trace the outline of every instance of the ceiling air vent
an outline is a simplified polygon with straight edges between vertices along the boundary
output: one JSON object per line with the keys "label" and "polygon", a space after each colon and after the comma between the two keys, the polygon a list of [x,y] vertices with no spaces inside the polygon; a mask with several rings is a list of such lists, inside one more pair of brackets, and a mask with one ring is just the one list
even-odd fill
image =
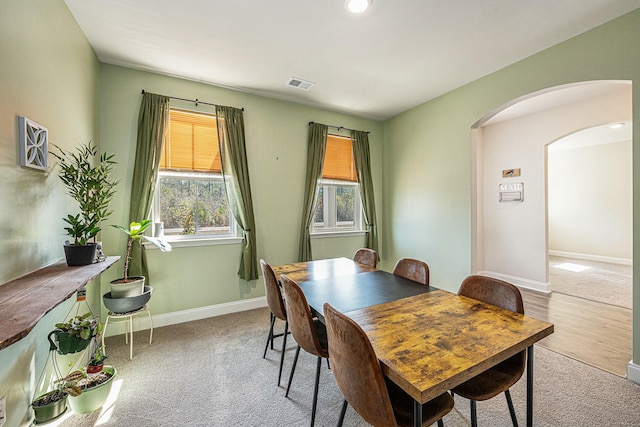
{"label": "ceiling air vent", "polygon": [[305,90],[309,90],[311,87],[315,85],[315,83],[314,83],[293,77],[288,80],[287,85],[290,86],[295,87],[299,89]]}

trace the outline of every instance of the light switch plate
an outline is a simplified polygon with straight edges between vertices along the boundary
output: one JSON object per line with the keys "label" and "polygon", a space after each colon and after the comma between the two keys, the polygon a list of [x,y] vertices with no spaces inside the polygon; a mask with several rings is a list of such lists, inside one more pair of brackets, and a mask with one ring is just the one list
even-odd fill
{"label": "light switch plate", "polygon": [[6,420],[6,397],[2,397],[1,399],[0,397],[0,427],[4,427]]}

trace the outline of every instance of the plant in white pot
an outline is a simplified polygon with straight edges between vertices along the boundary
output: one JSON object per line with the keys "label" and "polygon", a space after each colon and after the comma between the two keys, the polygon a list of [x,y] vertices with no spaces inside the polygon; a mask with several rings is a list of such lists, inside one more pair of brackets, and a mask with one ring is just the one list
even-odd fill
{"label": "plant in white pot", "polygon": [[111,289],[110,298],[117,298],[132,297],[143,294],[145,291],[144,287],[145,276],[129,276],[129,268],[131,256],[131,250],[133,245],[136,241],[140,242],[142,238],[152,243],[164,252],[172,251],[169,243],[160,239],[144,235],[144,232],[148,229],[151,224],[151,220],[143,220],[140,222],[131,222],[127,228],[117,225],[111,225],[129,236],[124,261],[123,277],[115,280],[111,281]]}
{"label": "plant in white pot", "polygon": [[73,241],[65,241],[65,254],[68,265],[86,265],[94,262],[97,247],[96,242],[96,236],[100,230],[100,223],[113,212],[108,209],[115,192],[115,188],[119,181],[109,179],[115,163],[112,156],[105,153],[98,155],[97,147],[90,143],[81,145],[73,151],[66,151],[55,145],[51,144],[55,149],[50,152],[59,162],[59,171],[58,176],[67,188],[67,192],[78,204],[80,212],[75,215],[69,214],[63,219],[69,226],[64,228]]}

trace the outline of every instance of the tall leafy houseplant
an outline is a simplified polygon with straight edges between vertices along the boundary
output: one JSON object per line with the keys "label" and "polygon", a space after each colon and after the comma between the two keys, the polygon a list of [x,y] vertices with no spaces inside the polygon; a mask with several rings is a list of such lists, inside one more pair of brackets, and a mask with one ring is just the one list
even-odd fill
{"label": "tall leafy houseplant", "polygon": [[170,244],[160,239],[144,235],[144,232],[148,229],[151,224],[151,220],[143,220],[140,222],[131,222],[128,228],[118,225],[111,225],[129,236],[127,243],[127,248],[125,253],[124,264],[123,277],[115,280],[111,282],[111,297],[116,298],[129,297],[141,294],[144,290],[144,276],[139,276],[130,277],[129,273],[129,268],[131,256],[131,250],[133,245],[136,241],[140,242],[142,238],[149,241],[159,248],[164,252],[171,251]]}
{"label": "tall leafy houseplant", "polygon": [[[52,144],[55,149],[50,152],[59,162],[59,177],[67,189],[67,193],[78,203],[79,213],[75,215],[69,214],[63,219],[68,225],[65,229],[68,234],[74,241],[64,246],[67,254],[67,264],[72,265],[82,265],[91,263],[95,257],[95,239],[100,229],[100,223],[110,216],[112,212],[109,208],[110,203],[115,193],[115,188],[119,181],[110,179],[113,168],[117,163],[113,160],[114,155],[105,154],[99,155],[96,147],[92,142],[78,146],[74,151],[66,151],[59,147]],[[81,264],[69,263],[68,247],[89,247],[93,242],[93,255],[88,262],[81,261]]]}

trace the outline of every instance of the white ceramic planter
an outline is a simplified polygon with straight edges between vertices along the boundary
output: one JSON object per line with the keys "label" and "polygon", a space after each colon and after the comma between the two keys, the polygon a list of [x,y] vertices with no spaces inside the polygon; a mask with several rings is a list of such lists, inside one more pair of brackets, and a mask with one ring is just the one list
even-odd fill
{"label": "white ceramic planter", "polygon": [[139,276],[137,277],[129,277],[127,282],[122,283],[122,279],[117,279],[110,282],[111,294],[111,298],[120,298],[131,297],[140,295],[144,293],[144,288],[145,276]]}

